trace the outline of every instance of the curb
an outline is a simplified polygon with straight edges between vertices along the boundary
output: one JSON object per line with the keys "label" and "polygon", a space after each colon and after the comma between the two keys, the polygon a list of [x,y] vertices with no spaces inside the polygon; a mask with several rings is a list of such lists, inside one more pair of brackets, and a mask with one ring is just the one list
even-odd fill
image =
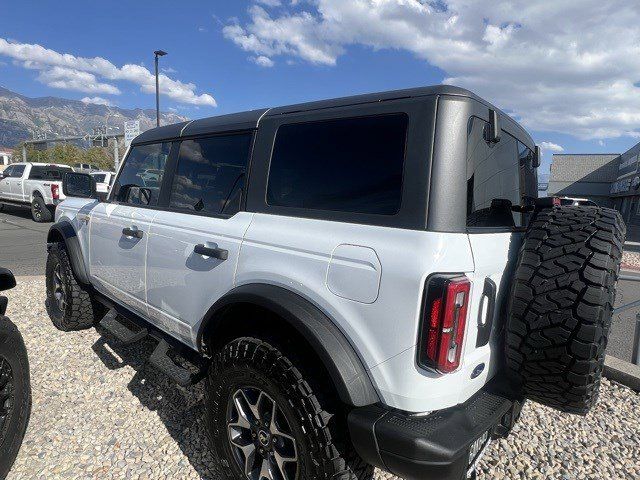
{"label": "curb", "polygon": [[603,374],[608,379],[626,386],[640,393],[640,366],[635,365],[626,361],[607,355],[605,359]]}

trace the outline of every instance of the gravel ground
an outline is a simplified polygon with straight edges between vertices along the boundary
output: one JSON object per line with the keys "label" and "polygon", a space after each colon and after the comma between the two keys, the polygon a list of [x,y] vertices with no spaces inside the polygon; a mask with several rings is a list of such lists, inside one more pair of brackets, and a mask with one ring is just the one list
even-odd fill
{"label": "gravel ground", "polygon": [[[202,417],[202,387],[198,386],[185,390],[170,384],[165,377],[146,367],[144,359],[150,354],[154,344],[148,342],[124,348],[95,330],[64,334],[53,329],[44,309],[44,282],[42,277],[21,277],[17,289],[10,291],[9,315],[23,332],[30,356],[34,400],[32,417],[26,438],[9,480],[65,478],[138,479],[217,479],[216,470],[208,454]],[[605,380],[600,401],[596,409],[586,418],[564,415],[530,403],[524,409],[523,418],[509,439],[496,442],[488,451],[480,467],[484,479],[640,479],[640,395]],[[397,477],[377,472],[377,479]]]}
{"label": "gravel ground", "polygon": [[624,251],[622,258],[622,269],[640,270],[640,253],[628,251]]}

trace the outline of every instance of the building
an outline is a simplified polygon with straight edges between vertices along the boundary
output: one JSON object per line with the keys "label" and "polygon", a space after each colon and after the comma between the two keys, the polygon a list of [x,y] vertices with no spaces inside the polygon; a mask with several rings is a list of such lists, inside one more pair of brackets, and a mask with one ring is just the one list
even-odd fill
{"label": "building", "polygon": [[554,154],[551,166],[546,195],[551,196],[586,198],[592,200],[601,206],[611,207],[615,204],[611,196],[611,186],[619,178],[619,170],[620,154]]}
{"label": "building", "polygon": [[610,194],[612,198],[614,207],[620,211],[627,226],[627,239],[635,241],[640,240],[640,176],[639,167],[640,143],[634,146],[624,153],[620,155],[617,178],[612,184],[610,188]]}

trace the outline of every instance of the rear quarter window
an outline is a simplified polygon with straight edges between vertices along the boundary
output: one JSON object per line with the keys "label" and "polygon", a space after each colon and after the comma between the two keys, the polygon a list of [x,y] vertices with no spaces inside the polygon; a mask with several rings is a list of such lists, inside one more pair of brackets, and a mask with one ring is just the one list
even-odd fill
{"label": "rear quarter window", "polygon": [[268,178],[267,203],[276,206],[318,210],[387,215],[394,215],[399,211],[402,199],[402,187],[408,120],[407,114],[390,114],[368,117],[346,118],[305,123],[281,125],[276,134]]}
{"label": "rear quarter window", "polygon": [[493,143],[486,140],[488,123],[476,117],[472,117],[469,121],[467,143],[467,228],[512,228],[521,227],[526,224],[526,217],[521,213],[512,211],[511,206],[527,204],[535,198],[537,186],[535,170],[532,165],[533,154],[529,148],[525,146],[509,134],[503,131],[499,142]]}

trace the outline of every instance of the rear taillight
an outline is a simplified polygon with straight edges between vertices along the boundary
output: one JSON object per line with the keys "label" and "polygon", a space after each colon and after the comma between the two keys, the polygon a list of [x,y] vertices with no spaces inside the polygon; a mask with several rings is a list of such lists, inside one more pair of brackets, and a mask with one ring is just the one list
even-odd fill
{"label": "rear taillight", "polygon": [[470,281],[464,276],[439,276],[431,276],[427,284],[423,314],[420,348],[418,358],[419,363],[423,366],[435,369],[442,373],[449,373],[454,371],[459,367],[464,339],[470,289]]}
{"label": "rear taillight", "polygon": [[59,199],[59,185],[55,184],[52,184],[51,186],[51,190],[52,198],[55,200]]}

